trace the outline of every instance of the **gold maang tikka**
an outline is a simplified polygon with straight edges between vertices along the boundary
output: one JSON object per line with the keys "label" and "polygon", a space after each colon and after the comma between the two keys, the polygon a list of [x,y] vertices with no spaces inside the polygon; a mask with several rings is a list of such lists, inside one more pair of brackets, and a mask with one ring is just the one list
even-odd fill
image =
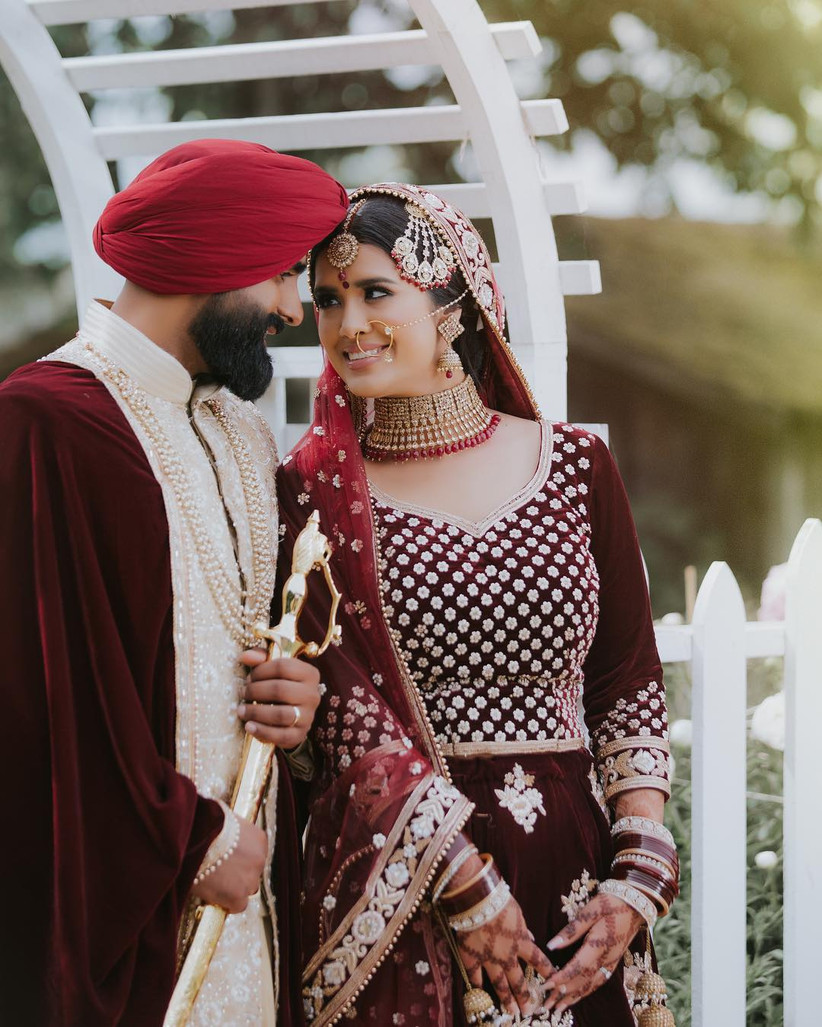
{"label": "gold maang tikka", "polygon": [[352,220],[366,202],[364,198],[351,207],[342,226],[342,231],[333,238],[326,251],[325,256],[329,263],[338,270],[338,277],[344,289],[348,289],[350,285],[346,276],[346,269],[352,265],[357,257],[359,246],[358,239],[349,231]]}
{"label": "gold maang tikka", "polygon": [[410,201],[405,204],[408,220],[403,235],[396,239],[391,254],[402,277],[407,281],[425,291],[447,285],[458,265],[454,252],[441,239],[423,210],[417,205]]}

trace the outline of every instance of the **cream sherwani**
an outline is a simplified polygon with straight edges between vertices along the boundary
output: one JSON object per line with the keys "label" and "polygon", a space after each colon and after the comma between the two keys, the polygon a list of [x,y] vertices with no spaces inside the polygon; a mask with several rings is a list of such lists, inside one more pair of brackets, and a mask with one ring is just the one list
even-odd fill
{"label": "cream sherwani", "polygon": [[[176,769],[191,778],[202,796],[229,801],[237,773],[244,735],[236,710],[244,673],[237,659],[248,642],[247,625],[262,616],[266,622],[273,592],[277,542],[276,447],[267,423],[252,404],[215,385],[195,386],[182,364],[99,302],[90,305],[78,337],[46,358],[65,361],[90,369],[108,388],[143,447],[162,491],[168,519],[172,573],[176,691]],[[276,1023],[277,954],[266,941],[265,918],[275,916],[273,897],[266,887],[243,913],[229,917],[190,1022],[193,1027],[263,1027]],[[270,854],[274,843],[276,779],[269,789],[265,809]],[[231,613],[243,601],[247,611],[243,638],[243,617]]]}

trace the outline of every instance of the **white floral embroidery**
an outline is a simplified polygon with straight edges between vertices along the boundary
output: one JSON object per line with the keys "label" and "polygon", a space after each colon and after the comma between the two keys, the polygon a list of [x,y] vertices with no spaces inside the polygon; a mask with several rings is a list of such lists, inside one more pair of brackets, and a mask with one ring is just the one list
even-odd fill
{"label": "white floral embroidery", "polygon": [[507,809],[526,833],[533,833],[538,813],[545,815],[542,793],[534,786],[534,775],[525,774],[520,764],[515,763],[512,771],[506,774],[504,779],[505,787],[494,791],[502,808]]}
{"label": "white floral embroidery", "polygon": [[[430,843],[428,839],[444,821],[456,801],[466,802],[457,790],[440,777],[433,776],[426,781],[427,787],[415,808],[415,815],[404,831],[402,839],[391,854],[381,876],[376,879],[369,894],[366,907],[355,916],[350,929],[334,947],[302,992],[307,1023],[315,1021],[327,1003],[350,978],[372,947],[383,935],[405,896],[404,890],[418,870],[420,858]],[[386,838],[375,834],[375,840],[382,837],[381,845],[385,846]]]}
{"label": "white floral embroidery", "polygon": [[569,894],[561,896],[562,911],[570,922],[576,919],[579,911],[590,899],[598,884],[597,880],[591,876],[588,870],[584,869],[579,878],[574,880],[571,884]]}

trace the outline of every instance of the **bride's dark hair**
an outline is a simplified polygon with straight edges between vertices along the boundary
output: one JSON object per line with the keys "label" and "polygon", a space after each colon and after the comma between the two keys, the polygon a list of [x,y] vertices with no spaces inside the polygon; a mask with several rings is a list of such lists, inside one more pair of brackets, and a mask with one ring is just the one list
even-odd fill
{"label": "bride's dark hair", "polygon": [[[360,243],[378,246],[390,255],[396,241],[405,231],[408,221],[404,200],[389,196],[369,197],[353,218],[348,230]],[[472,294],[468,291],[459,304],[464,332],[453,342],[453,347],[460,357],[466,372],[471,375],[478,387],[482,384],[487,358],[487,349],[481,333],[478,329],[479,310]],[[466,290],[467,286],[461,271],[457,268],[447,285],[428,290],[433,306],[440,307],[452,302]],[[341,229],[337,228],[312,250],[309,271],[310,280],[313,286],[316,261]],[[423,255],[420,250],[416,256],[422,261]]]}

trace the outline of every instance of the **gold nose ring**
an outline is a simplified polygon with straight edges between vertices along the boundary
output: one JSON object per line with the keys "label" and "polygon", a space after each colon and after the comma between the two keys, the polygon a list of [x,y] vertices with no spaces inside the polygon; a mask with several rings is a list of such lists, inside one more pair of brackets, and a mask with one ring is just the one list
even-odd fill
{"label": "gold nose ring", "polygon": [[[389,337],[389,345],[384,357],[388,359],[394,345],[394,335],[392,327],[383,321],[375,319],[367,322],[369,326],[377,324],[382,326],[383,334]],[[358,349],[361,353],[365,353],[360,344],[360,335],[364,334],[364,330],[357,330],[355,333],[355,343]]]}

